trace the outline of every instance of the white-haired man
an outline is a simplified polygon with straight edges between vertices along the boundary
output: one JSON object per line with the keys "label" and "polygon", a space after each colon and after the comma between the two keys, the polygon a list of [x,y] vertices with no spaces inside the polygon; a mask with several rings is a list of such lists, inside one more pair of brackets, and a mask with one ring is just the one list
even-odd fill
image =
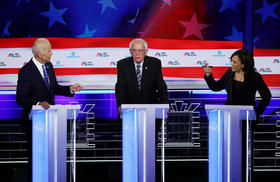
{"label": "white-haired man", "polygon": [[47,39],[43,38],[39,38],[33,43],[32,51],[34,55],[29,62],[22,67],[19,72],[18,77],[17,87],[16,94],[16,99],[17,103],[23,107],[22,115],[21,119],[27,134],[27,138],[29,175],[29,180],[31,179],[32,149],[32,124],[29,118],[30,111],[33,105],[41,105],[44,109],[48,109],[50,106],[55,104],[54,96],[57,95],[70,96],[74,96],[74,92],[82,90],[82,85],[78,83],[70,86],[63,86],[58,84],[54,71],[53,67],[50,61],[52,54],[52,48],[50,43]]}
{"label": "white-haired man", "polygon": [[131,41],[129,47],[130,52],[132,56],[118,61],[117,66],[118,73],[117,74],[117,82],[115,86],[115,90],[118,112],[121,115],[121,104],[145,104],[168,103],[168,99],[167,86],[163,79],[161,67],[161,61],[158,59],[153,57],[147,56],[148,49],[146,41],[138,38]]}

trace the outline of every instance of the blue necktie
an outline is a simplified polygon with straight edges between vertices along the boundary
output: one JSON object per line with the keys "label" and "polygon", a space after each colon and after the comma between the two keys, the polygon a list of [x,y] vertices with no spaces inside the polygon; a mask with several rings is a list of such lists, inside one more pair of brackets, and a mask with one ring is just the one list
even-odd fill
{"label": "blue necktie", "polygon": [[47,70],[46,69],[44,65],[42,65],[43,73],[44,77],[44,81],[47,88],[50,89],[49,81],[48,76]]}
{"label": "blue necktie", "polygon": [[141,66],[140,64],[137,64],[136,74],[137,78],[138,85],[139,91],[141,88],[141,74],[140,70]]}

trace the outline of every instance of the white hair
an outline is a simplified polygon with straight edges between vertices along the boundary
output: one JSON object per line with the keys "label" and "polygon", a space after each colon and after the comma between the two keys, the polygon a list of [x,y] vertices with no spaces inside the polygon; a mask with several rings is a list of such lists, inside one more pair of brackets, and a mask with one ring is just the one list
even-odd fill
{"label": "white hair", "polygon": [[148,50],[147,42],[144,40],[140,38],[135,38],[137,39],[134,39],[130,42],[129,47],[131,49],[132,49],[132,45],[136,42],[143,42],[145,50]]}
{"label": "white hair", "polygon": [[44,38],[40,38],[36,39],[32,47],[32,52],[35,56],[36,55],[39,53],[37,52],[42,50],[42,44],[49,44],[50,46],[50,43],[48,39]]}

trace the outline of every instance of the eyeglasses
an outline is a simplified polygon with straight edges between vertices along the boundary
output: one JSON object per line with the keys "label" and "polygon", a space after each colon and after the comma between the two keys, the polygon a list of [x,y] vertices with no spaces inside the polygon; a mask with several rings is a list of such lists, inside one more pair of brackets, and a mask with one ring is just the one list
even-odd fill
{"label": "eyeglasses", "polygon": [[147,50],[143,49],[131,49],[130,48],[131,52],[136,53],[143,53]]}

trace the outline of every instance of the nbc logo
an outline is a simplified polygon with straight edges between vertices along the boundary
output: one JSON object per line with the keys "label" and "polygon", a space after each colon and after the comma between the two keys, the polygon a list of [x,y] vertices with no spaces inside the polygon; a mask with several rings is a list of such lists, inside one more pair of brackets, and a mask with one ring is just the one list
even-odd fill
{"label": "nbc logo", "polygon": [[273,71],[269,68],[261,68],[260,67],[259,72],[264,73],[269,73]]}
{"label": "nbc logo", "polygon": [[3,67],[7,66],[6,65],[6,63],[4,62],[0,62],[0,66]]}
{"label": "nbc logo", "polygon": [[116,62],[113,61],[111,62],[110,63],[111,66],[116,66]]}
{"label": "nbc logo", "polygon": [[16,58],[14,57],[21,57],[19,53],[10,53],[9,52],[8,57]]}
{"label": "nbc logo", "polygon": [[94,64],[90,61],[86,62],[84,60],[81,64],[81,66],[93,66]]}
{"label": "nbc logo", "polygon": [[204,65],[208,64],[207,61],[203,60],[205,61],[198,60],[196,63],[196,65],[206,66]]}
{"label": "nbc logo", "polygon": [[185,51],[184,56],[196,56],[195,52],[193,51],[191,52],[186,52]]}
{"label": "nbc logo", "polygon": [[279,59],[275,59],[274,58],[273,63],[280,63],[280,60]]}
{"label": "nbc logo", "polygon": [[164,52],[156,52],[155,55],[157,57],[166,57],[168,55]]}
{"label": "nbc logo", "polygon": [[180,65],[179,61],[170,61],[169,60],[168,65]]}
{"label": "nbc logo", "polygon": [[108,57],[110,56],[106,53],[98,53],[97,52],[96,57]]}

